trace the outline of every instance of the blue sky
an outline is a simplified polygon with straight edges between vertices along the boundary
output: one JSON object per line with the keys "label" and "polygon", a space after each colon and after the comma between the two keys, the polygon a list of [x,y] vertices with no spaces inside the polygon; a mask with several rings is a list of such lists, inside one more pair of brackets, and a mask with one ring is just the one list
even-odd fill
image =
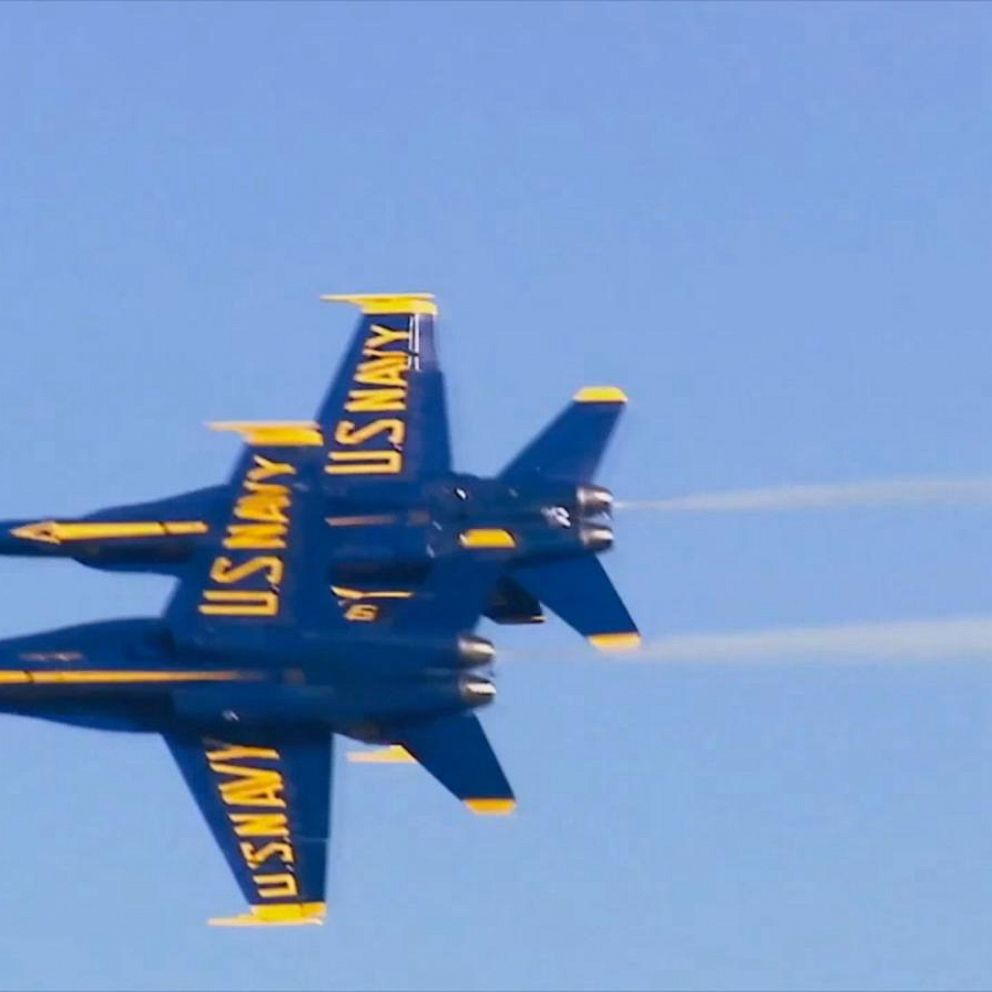
{"label": "blue sky", "polygon": [[[61,4],[0,6],[0,251],[3,516],[69,514],[208,484],[225,476],[236,450],[204,420],[310,416],[340,355],[354,315],[316,302],[320,292],[428,290],[438,293],[459,463],[468,470],[494,471],[582,384],[619,383],[632,401],[603,480],[629,499],[802,482],[987,475],[992,461],[987,312],[992,220],[992,10],[986,5]],[[239,897],[160,741],[83,732],[10,718],[0,723],[6,856],[0,896],[0,987],[14,989],[985,988],[992,982],[992,672],[983,658],[878,664],[642,664],[602,661],[556,622],[540,630],[496,631],[499,645],[542,654],[503,665],[499,701],[485,719],[522,803],[512,821],[474,820],[417,769],[338,767],[329,923],[321,930],[216,932],[203,919],[239,908]],[[629,515],[608,564],[648,636],[989,614],[991,543],[987,508],[910,508],[749,515]],[[169,583],[89,573],[74,565],[0,560],[0,635],[161,609]]]}

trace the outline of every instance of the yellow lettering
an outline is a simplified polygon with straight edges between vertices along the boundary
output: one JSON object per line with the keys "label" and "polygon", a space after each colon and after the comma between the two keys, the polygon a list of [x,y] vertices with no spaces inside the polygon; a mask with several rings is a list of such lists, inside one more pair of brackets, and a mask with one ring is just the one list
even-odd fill
{"label": "yellow lettering", "polygon": [[346,610],[344,616],[349,621],[368,622],[376,621],[379,611],[379,607],[374,604],[354,604]]}
{"label": "yellow lettering", "polygon": [[268,843],[259,848],[251,842],[246,841],[239,845],[242,855],[250,868],[257,868],[270,858],[277,856],[286,864],[294,863],[294,854],[293,849],[289,844],[273,842]]}
{"label": "yellow lettering", "polygon": [[346,445],[362,445],[377,435],[383,433],[388,433],[390,442],[395,445],[401,445],[405,436],[405,425],[402,420],[395,418],[387,418],[374,421],[361,427],[357,426],[354,422],[346,420],[339,422],[336,428],[334,438],[336,443]]}
{"label": "yellow lettering", "polygon": [[205,752],[209,762],[224,762],[246,758],[257,759],[280,760],[280,754],[276,749],[248,746],[223,744],[223,749]]}
{"label": "yellow lettering", "polygon": [[356,383],[381,386],[406,386],[405,376],[409,368],[409,361],[408,356],[400,354],[374,359],[360,363],[354,379]]}
{"label": "yellow lettering", "polygon": [[284,570],[283,562],[279,558],[272,556],[260,556],[236,566],[231,559],[226,557],[219,557],[214,561],[210,573],[211,580],[220,584],[236,584],[257,573],[267,571],[267,581],[274,586],[278,585],[281,581]]}
{"label": "yellow lettering", "polygon": [[229,805],[286,808],[286,803],[280,794],[284,788],[282,775],[278,771],[221,763],[210,763],[211,770],[220,775],[232,775],[237,777],[220,783],[219,787],[224,803]]}
{"label": "yellow lettering", "polygon": [[232,549],[281,549],[287,547],[284,539],[287,529],[284,524],[229,524],[227,530],[227,535],[223,543],[225,548]]}
{"label": "yellow lettering", "polygon": [[406,410],[406,388],[366,389],[351,390],[345,408],[346,412],[377,412],[400,411]]}
{"label": "yellow lettering", "polygon": [[279,611],[279,598],[275,592],[267,591],[205,590],[203,594],[204,602],[199,605],[198,610],[205,615],[250,616],[275,616]]}
{"label": "yellow lettering", "polygon": [[365,346],[366,353],[371,350],[380,349],[386,346],[400,341],[409,342],[410,335],[410,331],[396,331],[381,325],[376,324],[372,324],[370,329],[374,334],[367,339]]}
{"label": "yellow lettering", "polygon": [[256,482],[249,480],[244,483],[244,489],[253,493],[262,493],[273,496],[284,496],[288,497],[290,493],[289,487],[282,484],[273,483]]}
{"label": "yellow lettering", "polygon": [[296,475],[296,468],[288,463],[275,462],[256,454],[253,455],[255,466],[248,473],[248,479],[252,481],[260,481],[278,475]]}
{"label": "yellow lettering", "polygon": [[236,517],[240,519],[264,522],[288,523],[288,519],[283,511],[291,505],[288,496],[272,496],[264,493],[246,495],[239,498],[234,511]]}
{"label": "yellow lettering", "polygon": [[235,827],[235,834],[240,837],[273,837],[288,839],[290,835],[286,814],[236,813],[231,813],[230,818]]}
{"label": "yellow lettering", "polygon": [[290,897],[298,895],[298,889],[295,877],[287,872],[277,874],[253,875],[253,879],[258,886],[259,896],[265,899]]}
{"label": "yellow lettering", "polygon": [[401,473],[403,466],[403,456],[399,451],[384,450],[382,451],[332,451],[329,456],[331,464],[325,466],[325,472],[329,474],[353,475],[392,474]]}

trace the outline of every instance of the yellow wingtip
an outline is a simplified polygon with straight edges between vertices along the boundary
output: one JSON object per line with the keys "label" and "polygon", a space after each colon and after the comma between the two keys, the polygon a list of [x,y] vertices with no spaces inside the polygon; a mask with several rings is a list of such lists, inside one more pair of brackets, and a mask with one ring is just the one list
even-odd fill
{"label": "yellow wingtip", "polygon": [[439,312],[432,293],[416,293],[382,294],[327,294],[320,297],[323,302],[340,302],[358,305],[364,314],[375,315],[402,314],[409,313],[435,315]]}
{"label": "yellow wingtip", "polygon": [[516,808],[517,804],[515,799],[499,798],[472,798],[464,800],[465,805],[476,815],[491,815],[504,816],[512,814]]}
{"label": "yellow wingtip", "polygon": [[246,444],[257,446],[319,446],[323,444],[323,436],[319,425],[311,421],[217,421],[208,423],[208,427],[215,431],[229,431],[238,433]]}
{"label": "yellow wingtip", "polygon": [[322,925],[325,919],[327,908],[324,902],[251,905],[249,913],[228,917],[216,917],[208,920],[208,925],[228,927]]}
{"label": "yellow wingtip", "polygon": [[348,753],[347,760],[351,763],[384,764],[405,764],[416,763],[416,759],[401,745],[392,745],[392,746],[370,750],[353,751]]}
{"label": "yellow wingtip", "polygon": [[591,386],[580,389],[573,398],[575,402],[586,403],[626,403],[628,399],[627,395],[619,387],[611,386]]}
{"label": "yellow wingtip", "polygon": [[588,637],[588,642],[601,651],[626,651],[638,648],[642,642],[641,634],[635,632],[612,633],[596,634]]}

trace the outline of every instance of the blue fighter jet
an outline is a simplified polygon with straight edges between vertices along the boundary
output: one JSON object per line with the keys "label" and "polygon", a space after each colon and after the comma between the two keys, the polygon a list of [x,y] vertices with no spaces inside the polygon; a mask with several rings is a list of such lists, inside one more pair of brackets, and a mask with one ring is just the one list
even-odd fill
{"label": "blue fighter jet", "polygon": [[636,647],[640,635],[596,555],[612,546],[611,493],[592,481],[626,398],[616,387],[589,386],[494,479],[465,475],[452,469],[444,389],[435,342],[436,305],[429,294],[325,296],[360,306],[362,317],[333,383],[313,422],[215,423],[240,435],[245,445],[228,483],[149,503],[112,508],[82,518],[8,521],[0,525],[0,554],[69,557],[102,570],[161,573],[179,580],[163,617],[100,622],[0,641],[0,710],[88,727],[162,734],[249,906],[247,913],[210,921],[226,925],[305,924],[323,921],[333,737],[341,734],[377,748],[358,752],[370,760],[415,760],[476,814],[507,814],[515,808],[515,797],[474,711],[494,699],[492,643],[472,633],[483,615],[500,624],[540,623],[544,605],[603,650]]}

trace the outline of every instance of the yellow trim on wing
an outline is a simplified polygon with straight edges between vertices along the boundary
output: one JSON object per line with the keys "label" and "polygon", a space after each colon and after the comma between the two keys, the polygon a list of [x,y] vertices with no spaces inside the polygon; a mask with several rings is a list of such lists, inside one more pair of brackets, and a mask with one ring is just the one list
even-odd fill
{"label": "yellow trim on wing", "polygon": [[74,541],[182,536],[208,533],[209,526],[201,521],[173,521],[75,522],[43,521],[12,529],[11,534],[19,538],[53,544]]}
{"label": "yellow trim on wing", "polygon": [[385,764],[405,764],[416,763],[416,759],[401,745],[391,745],[391,746],[369,750],[352,751],[348,753],[347,758],[350,763]]}
{"label": "yellow trim on wing", "polygon": [[472,798],[464,800],[465,805],[476,815],[510,815],[515,811],[517,804],[514,799],[500,798]]}
{"label": "yellow trim on wing", "polygon": [[595,648],[605,651],[624,651],[636,649],[641,645],[642,641],[641,635],[636,632],[620,632],[616,633],[608,633],[589,635],[588,640]]}
{"label": "yellow trim on wing", "polygon": [[459,542],[462,547],[470,549],[491,548],[516,548],[516,542],[512,534],[505,529],[476,528],[463,531],[459,538]]}
{"label": "yellow trim on wing", "polygon": [[331,590],[337,598],[350,600],[373,599],[407,599],[413,597],[413,592],[408,590],[372,590],[368,591],[331,585]]}
{"label": "yellow trim on wing", "polygon": [[349,303],[359,306],[364,314],[375,315],[402,314],[428,314],[434,316],[439,312],[432,293],[403,293],[401,294],[338,294],[322,295],[321,300],[325,302],[340,302]]}
{"label": "yellow trim on wing", "polygon": [[41,670],[0,670],[0,685],[17,684],[118,684],[237,681],[256,677],[251,673],[230,670],[202,671],[102,670],[77,670],[63,671]]}
{"label": "yellow trim on wing", "polygon": [[208,428],[217,431],[230,431],[238,433],[246,444],[257,446],[321,446],[324,442],[323,435],[319,425],[312,421],[223,421],[209,423]]}
{"label": "yellow trim on wing", "polygon": [[290,903],[266,905],[252,905],[249,913],[228,917],[218,917],[209,919],[208,923],[212,926],[249,926],[270,925],[281,926],[304,925],[321,925],[324,921],[327,909],[325,902],[310,902],[306,903]]}
{"label": "yellow trim on wing", "polygon": [[613,386],[593,386],[580,389],[573,397],[574,401],[584,403],[602,402],[607,403],[626,403],[628,398],[621,388]]}

